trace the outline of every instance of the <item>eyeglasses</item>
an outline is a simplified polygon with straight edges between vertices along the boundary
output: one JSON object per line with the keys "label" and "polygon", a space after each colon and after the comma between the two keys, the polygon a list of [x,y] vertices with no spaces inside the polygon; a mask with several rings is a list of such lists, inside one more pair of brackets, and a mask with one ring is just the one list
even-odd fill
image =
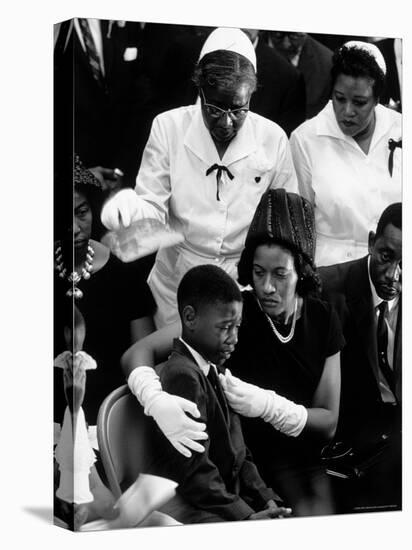
{"label": "eyeglasses", "polygon": [[200,91],[203,101],[203,105],[207,112],[210,117],[217,120],[226,115],[230,117],[232,121],[238,121],[244,119],[248,113],[249,109],[249,102],[247,103],[247,107],[243,107],[235,109],[228,109],[226,110],[211,104],[207,103],[202,89],[200,87]]}
{"label": "eyeglasses", "polygon": [[272,31],[271,36],[276,40],[281,40],[286,37],[288,37],[291,42],[297,41],[303,37],[304,33],[295,32],[290,32]]}

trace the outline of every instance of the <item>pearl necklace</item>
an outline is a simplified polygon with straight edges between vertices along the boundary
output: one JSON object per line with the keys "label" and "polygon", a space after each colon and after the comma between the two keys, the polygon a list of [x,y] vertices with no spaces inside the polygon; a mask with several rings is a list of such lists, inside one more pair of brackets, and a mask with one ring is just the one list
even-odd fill
{"label": "pearl necklace", "polygon": [[56,267],[60,278],[64,279],[65,277],[73,286],[66,292],[66,296],[73,297],[80,300],[83,296],[83,292],[77,287],[82,278],[86,280],[90,278],[93,265],[93,261],[95,252],[89,241],[87,249],[86,259],[79,275],[78,271],[74,271],[67,276],[67,270],[64,265],[61,245],[58,246],[55,251]]}
{"label": "pearl necklace", "polygon": [[277,337],[282,344],[287,343],[292,340],[294,335],[297,317],[297,313],[298,299],[299,298],[295,297],[295,302],[293,314],[292,324],[290,332],[288,335],[284,336],[278,331],[275,325],[269,315],[265,313],[258,299],[258,302],[260,307],[265,314],[271,327],[273,332]]}

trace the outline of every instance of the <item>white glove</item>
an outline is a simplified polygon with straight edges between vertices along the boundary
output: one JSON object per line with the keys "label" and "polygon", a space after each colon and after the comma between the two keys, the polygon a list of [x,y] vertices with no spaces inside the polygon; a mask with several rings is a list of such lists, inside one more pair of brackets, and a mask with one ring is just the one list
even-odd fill
{"label": "white glove", "polygon": [[117,230],[121,224],[126,228],[133,222],[146,217],[153,217],[157,218],[159,215],[156,208],[138,196],[136,192],[132,189],[123,189],[114,195],[107,201],[103,207],[101,215],[101,220],[105,227],[111,230]]}
{"label": "white glove", "polygon": [[196,418],[200,418],[200,413],[195,403],[178,396],[171,395],[163,391],[158,377],[153,369],[149,367],[139,367],[134,369],[128,378],[128,386],[144,408],[146,414],[153,417],[163,433],[174,447],[182,454],[189,458],[192,454],[189,449],[199,452],[204,452],[204,447],[196,441],[205,440],[208,436],[205,431],[206,424],[190,419],[185,413],[189,413]]}
{"label": "white glove", "polygon": [[256,386],[245,382],[232,375],[228,368],[224,374],[219,374],[220,380],[229,404],[234,411],[243,416],[250,417],[261,417],[266,409],[269,398],[267,391]]}
{"label": "white glove", "polygon": [[295,437],[299,435],[306,424],[308,414],[305,407],[285,398],[270,390],[266,390],[245,382],[232,375],[228,368],[224,375],[220,374],[220,378],[225,394],[232,409],[239,414],[248,417],[260,417],[265,421],[269,423],[276,429],[287,435]]}

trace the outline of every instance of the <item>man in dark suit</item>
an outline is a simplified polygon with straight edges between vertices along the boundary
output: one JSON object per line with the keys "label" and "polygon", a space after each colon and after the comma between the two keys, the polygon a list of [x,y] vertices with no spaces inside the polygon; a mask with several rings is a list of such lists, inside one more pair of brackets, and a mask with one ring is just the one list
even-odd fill
{"label": "man in dark suit", "polygon": [[[138,23],[78,18],[61,23],[59,27],[54,52],[55,98],[55,139],[56,147],[63,151],[65,142],[76,151],[84,165],[91,169],[105,187],[117,186],[119,174],[123,173],[127,184],[131,185],[137,170],[137,158],[139,146],[142,150],[144,144],[138,144],[139,116],[143,113],[145,99],[139,91]],[[114,173],[115,168],[121,170]]]}
{"label": "man in dark suit", "polygon": [[257,29],[243,29],[254,45],[256,54],[258,86],[252,97],[250,104],[250,110],[277,123],[288,135],[306,119],[306,95],[304,77],[274,49],[267,45],[261,37]]}
{"label": "man in dark suit", "polygon": [[271,42],[276,50],[302,73],[304,78],[306,90],[306,117],[311,118],[317,115],[323,108],[329,100],[331,91],[331,77],[330,73],[332,65],[332,51],[328,48],[307,34],[298,32],[283,32],[271,31],[270,36]]}
{"label": "man in dark suit", "polygon": [[[376,234],[371,231],[369,237],[369,255],[360,259],[318,269],[323,285],[323,297],[334,305],[342,323],[346,344],[341,354],[342,376],[341,407],[338,436],[351,444],[359,455],[368,459],[380,453],[382,458],[373,467],[370,499],[372,494],[381,499],[380,505],[400,504],[400,490],[401,457],[400,442],[401,418],[401,355],[402,333],[401,319],[402,257],[402,203],[394,203],[385,209],[378,223]],[[380,446],[385,442],[384,452]]]}

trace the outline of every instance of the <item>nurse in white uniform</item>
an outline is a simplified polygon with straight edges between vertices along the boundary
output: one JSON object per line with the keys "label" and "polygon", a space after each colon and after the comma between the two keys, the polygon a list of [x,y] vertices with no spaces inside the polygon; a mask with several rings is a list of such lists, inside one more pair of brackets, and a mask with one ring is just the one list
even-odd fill
{"label": "nurse in white uniform", "polygon": [[334,53],[332,73],[332,101],[315,117],[305,122],[292,133],[290,143],[301,195],[310,200],[314,206],[317,235],[315,262],[318,267],[360,258],[368,253],[368,228],[376,226],[380,214],[389,204],[401,201],[401,115],[379,104],[379,97],[383,88],[386,71],[385,62],[377,46],[364,42],[350,41]]}
{"label": "nurse in white uniform", "polygon": [[134,191],[130,189],[121,191],[108,202],[102,211],[102,222],[110,229],[117,228],[121,221],[126,227],[133,221],[147,217],[158,219],[184,235],[184,243],[159,251],[148,281],[158,306],[156,325],[161,327],[177,320],[176,291],[181,278],[193,266],[206,263],[217,264],[236,279],[236,266],[243,248],[247,230],[262,194],[270,187],[283,187],[289,191],[297,191],[297,181],[286,134],[275,123],[249,111],[250,98],[256,87],[256,58],[254,48],[248,37],[240,29],[221,29],[214,30],[204,44],[194,75],[194,80],[198,88],[200,101],[197,105],[183,107],[163,113],[155,118],[143,156]]}

